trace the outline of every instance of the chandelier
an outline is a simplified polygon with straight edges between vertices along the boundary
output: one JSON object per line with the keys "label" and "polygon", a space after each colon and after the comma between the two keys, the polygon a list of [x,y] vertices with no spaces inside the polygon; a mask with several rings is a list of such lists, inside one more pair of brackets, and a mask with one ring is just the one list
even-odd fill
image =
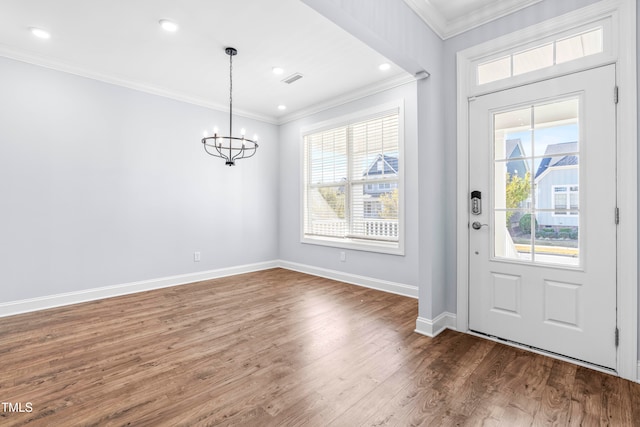
{"label": "chandelier", "polygon": [[232,97],[233,82],[232,77],[232,59],[237,53],[237,49],[229,47],[224,49],[230,60],[229,112],[229,136],[224,136],[218,135],[218,129],[214,127],[214,136],[208,136],[206,131],[201,141],[206,152],[210,155],[224,159],[226,165],[231,166],[235,165],[235,161],[240,159],[252,157],[255,154],[258,147],[257,136],[254,136],[253,140],[245,137],[245,129],[241,129],[241,137],[236,137],[232,136],[233,126],[232,128],[233,121],[232,108],[233,104]]}

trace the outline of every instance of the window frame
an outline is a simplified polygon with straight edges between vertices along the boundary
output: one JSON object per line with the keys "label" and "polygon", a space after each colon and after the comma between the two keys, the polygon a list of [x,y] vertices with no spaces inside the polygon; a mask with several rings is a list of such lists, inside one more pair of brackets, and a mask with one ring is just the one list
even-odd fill
{"label": "window frame", "polygon": [[[512,44],[505,49],[498,49],[489,54],[482,54],[470,59],[469,63],[470,69],[467,78],[467,87],[471,96],[477,96],[505,89],[519,86],[529,83],[615,62],[618,53],[617,48],[618,44],[617,35],[613,28],[614,24],[611,15],[591,20],[570,28],[557,31],[551,31],[544,37],[535,36],[528,40]],[[512,67],[510,76],[480,84],[478,80],[478,67],[500,59],[508,59],[512,61],[512,56],[538,48],[550,43],[554,44],[572,37],[580,35],[596,29],[602,29],[602,52],[585,56],[561,63],[555,63],[555,46],[554,50],[554,64],[549,66],[515,75]]]}
{"label": "window frame", "polygon": [[[576,194],[579,200],[579,184],[559,184],[557,185],[552,185],[551,196],[551,207],[553,211],[552,214],[553,217],[566,217],[564,218],[576,217],[580,214],[574,211],[579,211],[579,202],[578,203],[578,208],[575,209],[571,208],[571,195]],[[566,202],[564,207],[559,207],[558,210],[564,210],[564,212],[558,212],[556,202],[556,194],[563,194],[566,198]],[[562,192],[557,190],[561,188],[565,188]],[[572,188],[577,188],[577,190],[572,190]]]}
{"label": "window frame", "polygon": [[[402,99],[361,110],[307,126],[302,128],[300,134],[301,147],[300,152],[300,243],[308,244],[403,256],[405,255],[405,226],[404,157],[405,129],[404,100]],[[305,234],[305,212],[307,180],[305,173],[305,136],[312,134],[385,116],[391,112],[398,112],[398,151],[399,151],[397,184],[398,194],[398,241],[369,240],[365,238],[351,237],[340,238],[336,237],[309,235]],[[376,180],[362,185],[372,184],[376,186],[380,183]],[[345,185],[353,185],[353,180],[349,180]],[[349,216],[348,221],[352,221]]]}

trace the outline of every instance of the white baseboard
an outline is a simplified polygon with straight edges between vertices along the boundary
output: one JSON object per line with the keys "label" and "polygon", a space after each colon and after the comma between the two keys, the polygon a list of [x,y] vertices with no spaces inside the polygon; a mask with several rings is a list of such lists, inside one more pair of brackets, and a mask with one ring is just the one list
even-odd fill
{"label": "white baseboard", "polygon": [[456,315],[449,312],[443,312],[434,319],[433,320],[421,317],[418,317],[416,321],[416,327],[415,332],[431,337],[435,337],[446,329],[456,330]]}
{"label": "white baseboard", "polygon": [[638,361],[637,366],[637,376],[636,381],[640,383],[640,361]]}
{"label": "white baseboard", "polygon": [[387,292],[414,298],[418,298],[418,287],[379,279],[342,272],[334,270],[326,269],[303,264],[280,260],[279,267],[312,275],[331,279],[347,283]]}
{"label": "white baseboard", "polygon": [[124,295],[207,280],[245,273],[275,268],[279,266],[278,260],[231,267],[195,273],[186,274],[103,287],[73,292],[52,295],[29,299],[0,303],[0,317],[4,317],[29,312],[52,308]]}
{"label": "white baseboard", "polygon": [[418,298],[418,287],[407,285],[310,266],[278,260],[225,268],[195,273],[186,274],[109,286],[73,292],[51,295],[29,299],[0,303],[0,317],[4,317],[24,313],[119,296],[197,282],[207,280],[279,267],[357,285],[414,298]]}

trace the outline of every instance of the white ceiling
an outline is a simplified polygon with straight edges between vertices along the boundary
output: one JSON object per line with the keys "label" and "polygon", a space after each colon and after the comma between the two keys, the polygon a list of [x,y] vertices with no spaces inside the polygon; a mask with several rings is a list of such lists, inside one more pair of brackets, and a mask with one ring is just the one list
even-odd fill
{"label": "white ceiling", "polygon": [[[324,108],[411,80],[412,76],[394,64],[384,73],[377,68],[387,59],[298,0],[0,0],[0,55],[223,110],[228,111],[229,57],[223,52],[226,45],[238,48],[238,55],[234,57],[234,112],[273,123],[281,123]],[[442,36],[441,27],[446,29],[457,22],[468,21],[470,16],[498,16],[541,0],[404,0]],[[176,33],[165,32],[157,22],[167,18],[180,25]],[[38,39],[30,33],[30,27],[39,27],[52,33],[49,40]],[[293,73],[300,73],[305,77],[290,85],[280,81]],[[272,67],[284,67],[284,75],[272,74]],[[288,106],[284,112],[276,108],[281,104]]]}
{"label": "white ceiling", "polygon": [[[335,99],[361,95],[380,87],[389,87],[412,77],[395,65],[384,73],[377,68],[385,58],[298,0],[54,0],[1,0],[0,5],[0,55],[22,60],[227,111],[229,95],[229,58],[223,50],[227,45],[239,49],[233,63],[234,88],[233,92],[234,112],[274,123],[280,123]],[[170,19],[180,26],[176,33],[168,33],[159,26],[159,19]],[[52,33],[49,40],[38,39],[30,33],[30,27],[40,27]],[[290,85],[280,81],[295,72],[303,74],[303,78]],[[276,66],[284,68],[284,75],[274,75],[271,69]],[[276,108],[281,103],[288,107],[283,113]]]}
{"label": "white ceiling", "polygon": [[471,29],[539,2],[543,0],[404,0],[443,40],[462,33]]}

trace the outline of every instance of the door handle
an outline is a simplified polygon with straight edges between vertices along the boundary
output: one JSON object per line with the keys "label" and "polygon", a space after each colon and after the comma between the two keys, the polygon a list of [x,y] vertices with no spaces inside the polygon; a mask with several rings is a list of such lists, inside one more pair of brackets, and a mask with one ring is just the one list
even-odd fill
{"label": "door handle", "polygon": [[488,227],[488,224],[482,224],[478,221],[474,221],[472,224],[472,228],[476,230],[478,230],[482,228],[484,226]]}

